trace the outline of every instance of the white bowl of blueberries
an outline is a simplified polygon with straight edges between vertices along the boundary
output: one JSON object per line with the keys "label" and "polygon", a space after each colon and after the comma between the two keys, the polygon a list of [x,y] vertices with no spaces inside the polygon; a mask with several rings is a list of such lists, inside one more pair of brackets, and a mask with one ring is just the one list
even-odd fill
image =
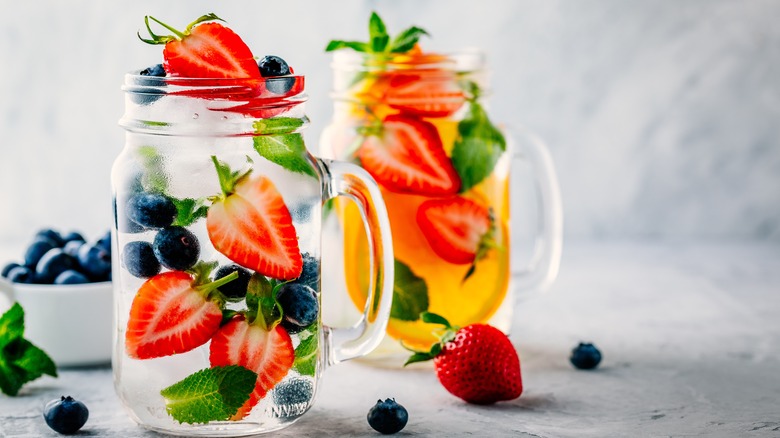
{"label": "white bowl of blueberries", "polygon": [[25,337],[47,353],[58,366],[83,366],[105,364],[111,360],[113,320],[112,265],[111,261],[112,243],[110,231],[94,240],[88,240],[79,232],[62,233],[46,228],[36,233],[20,259],[6,263],[2,269],[0,283],[0,306],[2,312],[14,302],[18,302],[25,311]]}

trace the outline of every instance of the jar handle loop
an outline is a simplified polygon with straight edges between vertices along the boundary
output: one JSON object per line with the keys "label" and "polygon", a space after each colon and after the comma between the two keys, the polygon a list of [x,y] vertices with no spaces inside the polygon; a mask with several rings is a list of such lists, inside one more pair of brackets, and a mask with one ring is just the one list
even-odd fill
{"label": "jar handle loop", "polygon": [[384,337],[392,305],[394,274],[394,259],[390,226],[387,210],[378,186],[372,177],[360,167],[349,163],[323,159],[319,160],[324,176],[323,202],[340,195],[346,197],[356,203],[364,223],[369,249],[369,288],[363,314],[357,323],[351,327],[337,328],[325,326],[323,330],[326,350],[325,358],[327,366],[366,355],[375,349]]}

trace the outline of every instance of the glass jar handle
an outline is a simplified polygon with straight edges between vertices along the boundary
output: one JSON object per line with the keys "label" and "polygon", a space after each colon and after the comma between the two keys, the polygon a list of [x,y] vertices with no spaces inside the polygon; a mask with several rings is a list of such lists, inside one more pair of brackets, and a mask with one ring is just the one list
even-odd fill
{"label": "glass jar handle", "polygon": [[523,128],[513,127],[510,138],[518,142],[522,141],[522,148],[513,148],[512,161],[522,158],[527,160],[532,166],[539,205],[539,217],[533,253],[527,268],[512,279],[519,288],[525,290],[544,290],[554,281],[558,273],[562,249],[563,217],[561,196],[556,171],[550,154],[542,139]]}
{"label": "glass jar handle", "polygon": [[384,337],[390,313],[392,302],[394,274],[394,259],[390,226],[387,211],[379,188],[371,176],[359,166],[344,162],[321,159],[319,162],[323,170],[324,180],[323,201],[339,196],[345,196],[356,203],[363,220],[368,241],[370,260],[369,268],[370,272],[368,294],[362,317],[352,327],[336,328],[325,326],[323,330],[326,349],[325,359],[328,366],[366,355],[375,349]]}

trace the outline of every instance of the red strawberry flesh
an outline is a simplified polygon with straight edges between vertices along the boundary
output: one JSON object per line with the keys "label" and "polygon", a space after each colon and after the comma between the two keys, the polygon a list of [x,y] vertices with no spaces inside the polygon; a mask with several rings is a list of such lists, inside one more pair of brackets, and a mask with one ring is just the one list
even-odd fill
{"label": "red strawberry flesh", "polygon": [[417,214],[417,222],[431,247],[438,256],[451,263],[458,264],[466,264],[474,262],[478,250],[483,236],[490,230],[490,221],[489,210],[484,206],[467,198],[459,197],[427,200],[420,205]]}
{"label": "red strawberry flesh", "polygon": [[289,334],[279,325],[269,331],[259,325],[249,324],[243,316],[237,316],[218,330],[212,339],[210,346],[210,361],[212,366],[240,365],[257,373],[258,377],[253,391],[248,400],[231,419],[238,420],[245,417],[258,402],[278,383],[285,377],[292,366],[294,361],[294,351]]}

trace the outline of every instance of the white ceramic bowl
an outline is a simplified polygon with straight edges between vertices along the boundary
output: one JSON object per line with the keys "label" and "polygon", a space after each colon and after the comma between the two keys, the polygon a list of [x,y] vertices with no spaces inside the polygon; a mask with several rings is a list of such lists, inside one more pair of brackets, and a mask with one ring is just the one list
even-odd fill
{"label": "white ceramic bowl", "polygon": [[14,301],[20,302],[25,314],[25,338],[45,351],[58,366],[84,366],[110,363],[112,350],[113,310],[113,295],[111,282],[68,285],[47,285],[11,283],[0,277],[0,298],[0,311],[5,312]]}

